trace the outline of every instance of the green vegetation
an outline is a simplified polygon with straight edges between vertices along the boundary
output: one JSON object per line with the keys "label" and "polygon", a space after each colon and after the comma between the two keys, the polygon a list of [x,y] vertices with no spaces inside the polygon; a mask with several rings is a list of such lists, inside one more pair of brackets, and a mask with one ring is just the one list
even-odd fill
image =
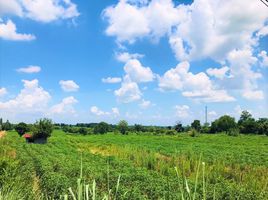
{"label": "green vegetation", "polygon": [[53,130],[53,124],[51,120],[44,118],[45,119],[41,119],[34,124],[33,129],[33,138],[44,138],[46,139],[51,136],[51,134]]}
{"label": "green vegetation", "polygon": [[[267,136],[251,135],[240,135],[236,137],[231,137],[225,134],[201,134],[197,137],[191,137],[187,134],[181,133],[174,136],[166,136],[138,135],[132,132],[125,136],[111,133],[104,135],[87,135],[67,134],[60,130],[55,130],[49,139],[47,144],[42,145],[36,144],[28,144],[13,131],[7,133],[5,137],[0,139],[0,196],[14,196],[18,199],[53,199],[66,198],[73,199],[71,190],[76,198],[79,192],[85,194],[87,190],[91,200],[94,190],[94,199],[135,199],[241,199],[261,199],[266,200],[268,196],[267,188],[268,160],[268,140]],[[83,158],[83,167],[81,171],[81,154]]]}
{"label": "green vegetation", "polygon": [[21,136],[25,134],[26,132],[30,130],[27,124],[22,122],[17,125],[15,127],[16,132]]}

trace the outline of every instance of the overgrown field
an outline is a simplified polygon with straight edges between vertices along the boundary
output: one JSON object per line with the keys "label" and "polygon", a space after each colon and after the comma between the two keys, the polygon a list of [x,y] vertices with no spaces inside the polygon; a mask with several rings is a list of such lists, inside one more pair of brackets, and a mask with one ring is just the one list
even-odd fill
{"label": "overgrown field", "polygon": [[[213,135],[201,135],[197,137],[189,137],[186,133],[174,136],[117,135],[111,133],[106,135],[86,135],[88,136],[66,134],[58,130],[54,132],[46,145],[28,144],[14,132],[9,132],[0,139],[0,182],[1,196],[7,199],[59,199],[62,194],[68,194],[68,188],[72,187],[75,192],[81,168],[80,160],[82,154],[83,172],[83,182],[89,183],[91,188],[94,179],[96,183],[96,199],[102,199],[105,194],[109,194],[109,199],[158,199],[182,199],[181,191],[184,191],[184,198],[188,199],[192,196],[196,182],[196,199],[268,199],[268,137],[252,135],[233,137],[219,134]],[[115,192],[119,175],[121,176],[118,192]],[[179,176],[177,176],[174,167],[177,167]]]}

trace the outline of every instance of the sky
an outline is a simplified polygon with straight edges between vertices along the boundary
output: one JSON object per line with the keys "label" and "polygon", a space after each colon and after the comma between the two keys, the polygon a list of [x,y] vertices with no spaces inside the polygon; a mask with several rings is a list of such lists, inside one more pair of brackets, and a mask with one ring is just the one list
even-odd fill
{"label": "sky", "polygon": [[0,0],[0,116],[15,123],[23,121],[31,123],[42,117],[50,118],[56,123],[84,123],[105,121],[114,124],[123,119],[131,124],[158,125],[174,125],[178,120],[187,125],[197,118],[204,124],[205,116],[205,106],[208,106],[208,121],[212,121],[223,115],[228,114],[238,119],[242,110],[249,110],[255,118],[268,117],[268,7],[259,0],[196,0],[192,1],[174,0],[98,0],[93,1],[75,0]]}

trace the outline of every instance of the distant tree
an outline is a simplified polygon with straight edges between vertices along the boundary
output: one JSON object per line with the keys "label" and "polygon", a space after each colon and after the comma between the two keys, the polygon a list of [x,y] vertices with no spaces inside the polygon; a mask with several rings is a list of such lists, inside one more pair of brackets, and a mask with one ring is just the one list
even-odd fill
{"label": "distant tree", "polygon": [[245,134],[250,133],[257,133],[257,128],[258,124],[257,123],[250,113],[246,110],[242,112],[240,118],[238,122],[238,126],[240,130],[240,132]]}
{"label": "distant tree", "polygon": [[101,122],[99,123],[95,126],[93,130],[94,134],[104,134],[108,132],[109,130],[109,124],[108,124],[105,122]]}
{"label": "distant tree", "polygon": [[52,120],[46,118],[42,118],[44,119],[41,119],[34,124],[33,131],[33,138],[45,138],[45,139],[51,136],[53,129],[53,125]]}
{"label": "distant tree", "polygon": [[210,127],[208,123],[205,123],[201,128],[200,132],[203,133],[210,133],[211,131]]}
{"label": "distant tree", "polygon": [[225,116],[220,117],[214,125],[212,122],[212,126],[216,125],[216,129],[217,131],[215,132],[220,132],[225,131],[227,133],[229,130],[237,127],[237,125],[234,118],[227,115],[223,115]]}
{"label": "distant tree", "polygon": [[191,123],[191,127],[197,131],[199,132],[201,129],[201,125],[200,120],[195,120]]}
{"label": "distant tree", "polygon": [[174,129],[178,132],[183,132],[184,130],[182,123],[180,121],[176,122],[176,125],[174,127]]}
{"label": "distant tree", "polygon": [[3,122],[3,126],[2,129],[6,131],[12,130],[12,125],[9,121],[8,119],[4,124]]}
{"label": "distant tree", "polygon": [[128,129],[128,125],[127,121],[123,120],[121,120],[118,124],[117,126],[119,131],[120,131],[121,134],[125,135],[126,134]]}
{"label": "distant tree", "polygon": [[15,126],[16,133],[17,132],[20,136],[24,135],[28,130],[29,132],[29,128],[27,124],[22,122],[18,124]]}
{"label": "distant tree", "polygon": [[87,128],[83,127],[80,127],[79,129],[79,133],[83,135],[86,135],[87,133]]}
{"label": "distant tree", "polygon": [[264,134],[268,136],[268,118],[260,118],[257,122],[257,133],[260,134]]}
{"label": "distant tree", "polygon": [[143,126],[139,124],[135,124],[134,127],[134,131],[137,132],[143,132],[144,131],[144,127]]}
{"label": "distant tree", "polygon": [[1,117],[0,119],[0,131],[4,130],[3,129],[3,121]]}

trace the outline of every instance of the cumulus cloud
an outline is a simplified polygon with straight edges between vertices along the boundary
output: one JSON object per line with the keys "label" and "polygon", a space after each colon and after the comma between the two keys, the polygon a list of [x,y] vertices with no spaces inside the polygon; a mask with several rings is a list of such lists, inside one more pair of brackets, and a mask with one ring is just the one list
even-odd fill
{"label": "cumulus cloud", "polygon": [[63,91],[68,92],[73,92],[78,91],[79,87],[79,85],[78,85],[72,80],[68,80],[64,81],[66,80],[61,80],[59,83]]}
{"label": "cumulus cloud", "polygon": [[159,82],[158,85],[161,90],[177,90],[182,91],[183,96],[207,102],[223,102],[234,101],[235,99],[231,96],[224,90],[216,88],[216,87],[206,74],[202,72],[195,74],[189,72],[190,64],[185,61],[178,64],[176,68],[172,68],[165,73],[162,77],[160,75],[158,78]]}
{"label": "cumulus cloud", "polygon": [[38,21],[46,23],[61,19],[68,19],[78,17],[80,14],[77,9],[77,6],[70,0],[15,0],[0,0],[0,15],[6,14],[10,14],[15,15],[22,17],[26,17],[36,21]]}
{"label": "cumulus cloud", "polygon": [[207,74],[211,76],[213,76],[219,79],[222,79],[226,77],[226,73],[229,71],[229,67],[225,66],[221,68],[210,68],[206,70]]}
{"label": "cumulus cloud", "polygon": [[37,66],[27,66],[29,67],[21,68],[17,69],[17,72],[27,73],[31,74],[29,73],[37,73],[41,71],[41,67]]}
{"label": "cumulus cloud", "polygon": [[132,81],[129,77],[126,76],[121,84],[121,87],[117,90],[114,91],[114,93],[117,98],[119,102],[125,103],[129,103],[141,99],[142,94],[137,83]]}
{"label": "cumulus cloud", "polygon": [[36,38],[35,36],[31,34],[27,34],[17,33],[17,29],[15,24],[10,20],[9,20],[5,23],[0,23],[0,38],[4,39],[5,40],[22,41],[30,41],[35,39]]}
{"label": "cumulus cloud", "polygon": [[20,1],[14,0],[0,0],[0,16],[6,14],[13,14],[21,17],[23,14],[23,10],[19,2]]}
{"label": "cumulus cloud", "polygon": [[0,97],[6,95],[7,93],[7,92],[6,88],[0,88]]}
{"label": "cumulus cloud", "polygon": [[137,82],[137,83],[142,82],[148,82],[153,81],[153,80],[155,76],[152,71],[149,67],[145,67],[136,59],[131,59],[125,64],[124,69],[124,70],[131,80]]}
{"label": "cumulus cloud", "polygon": [[186,118],[190,116],[190,107],[187,105],[181,105],[183,106],[179,105],[176,105],[175,108],[176,112],[176,116],[180,117],[181,118]]}
{"label": "cumulus cloud", "polygon": [[67,97],[63,99],[60,103],[55,105],[51,107],[49,111],[49,115],[62,114],[75,114],[76,112],[73,106],[75,104],[79,102],[72,96],[68,97]]}
{"label": "cumulus cloud", "polygon": [[44,112],[45,109],[46,111],[47,105],[48,103],[51,98],[50,94],[46,91],[40,86],[39,85],[39,80],[35,79],[31,81],[27,80],[23,80],[24,87],[17,96],[13,99],[9,100],[5,102],[0,102],[0,110],[2,110],[9,113],[16,113],[14,114],[23,113],[27,113]]}
{"label": "cumulus cloud", "polygon": [[152,105],[151,101],[142,99],[142,101],[139,105],[142,109],[146,109],[150,107],[151,105],[152,107]]}
{"label": "cumulus cloud", "polygon": [[258,55],[261,59],[261,66],[266,67],[268,67],[268,56],[266,51],[261,51]]}
{"label": "cumulus cloud", "polygon": [[102,81],[104,83],[119,83],[123,80],[119,77],[106,77],[108,78],[103,78]]}
{"label": "cumulus cloud", "polygon": [[90,112],[95,115],[98,116],[111,116],[116,117],[120,115],[119,109],[115,107],[114,106],[111,110],[111,112],[107,112],[100,110],[97,106],[93,106],[90,108]]}
{"label": "cumulus cloud", "polygon": [[123,52],[119,53],[116,53],[116,58],[118,61],[126,63],[128,61],[132,59],[138,59],[144,57],[144,55],[135,53],[136,54],[131,54],[127,52]]}

